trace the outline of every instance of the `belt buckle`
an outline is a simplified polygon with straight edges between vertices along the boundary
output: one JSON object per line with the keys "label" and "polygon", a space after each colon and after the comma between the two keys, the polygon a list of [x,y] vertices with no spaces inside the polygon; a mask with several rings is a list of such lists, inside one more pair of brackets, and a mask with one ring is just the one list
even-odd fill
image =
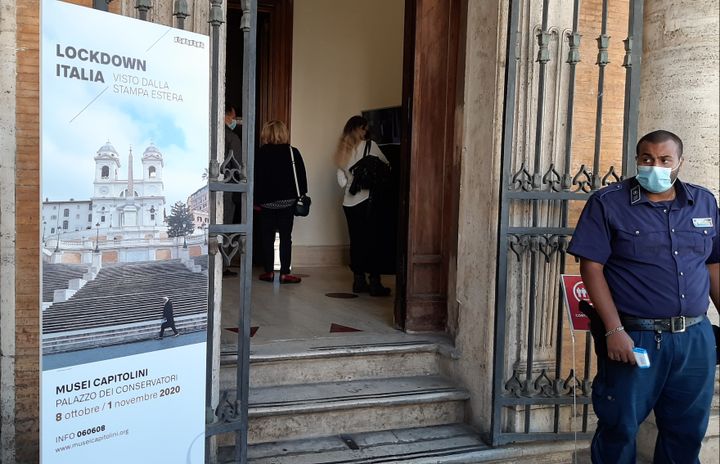
{"label": "belt buckle", "polygon": [[677,317],[672,317],[670,321],[671,322],[670,327],[672,333],[678,333],[685,332],[686,328],[686,320],[685,316],[679,316]]}

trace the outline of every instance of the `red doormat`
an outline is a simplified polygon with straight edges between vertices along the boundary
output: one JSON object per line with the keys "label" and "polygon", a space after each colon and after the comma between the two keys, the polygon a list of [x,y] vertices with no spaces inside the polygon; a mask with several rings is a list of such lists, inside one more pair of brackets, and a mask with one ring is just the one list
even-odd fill
{"label": "red doormat", "polygon": [[349,332],[361,332],[362,330],[350,327],[337,324],[333,323],[331,323],[330,329],[330,333]]}
{"label": "red doormat", "polygon": [[[251,327],[250,333],[250,337],[253,337],[256,333],[259,328],[259,326],[254,326],[256,327]],[[229,328],[225,328],[225,330],[228,330],[232,332],[237,333],[239,332],[239,328],[233,327]]]}

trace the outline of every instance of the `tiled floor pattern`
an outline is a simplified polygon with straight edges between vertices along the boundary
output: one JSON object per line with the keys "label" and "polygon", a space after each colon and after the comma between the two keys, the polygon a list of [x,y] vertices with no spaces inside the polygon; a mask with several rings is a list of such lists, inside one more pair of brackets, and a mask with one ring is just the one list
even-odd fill
{"label": "tiled floor pattern", "polygon": [[[304,279],[298,284],[283,284],[258,281],[259,269],[254,270],[252,290],[251,334],[253,343],[262,343],[283,340],[290,340],[337,336],[342,337],[352,332],[397,333],[393,326],[394,284],[394,276],[383,276],[383,284],[393,289],[392,295],[388,297],[372,297],[364,293],[352,298],[339,298],[331,294],[351,293],[352,273],[345,267],[297,268],[293,272]],[[222,343],[235,344],[237,339],[237,311],[240,292],[238,277],[225,277],[223,283],[222,327],[228,330],[223,330]]]}

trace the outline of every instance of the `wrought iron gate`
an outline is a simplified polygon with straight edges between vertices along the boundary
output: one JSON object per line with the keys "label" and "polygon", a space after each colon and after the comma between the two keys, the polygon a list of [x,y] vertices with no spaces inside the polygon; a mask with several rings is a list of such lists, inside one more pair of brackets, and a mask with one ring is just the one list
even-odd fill
{"label": "wrought iron gate", "polygon": [[[211,154],[209,170],[209,202],[210,206],[209,249],[209,268],[214,270],[216,259],[222,259],[227,266],[236,254],[240,253],[239,298],[237,309],[237,349],[235,354],[237,361],[235,387],[221,391],[219,404],[214,409],[212,397],[215,375],[219,375],[219,365],[220,353],[216,352],[217,345],[212,342],[221,336],[213,331],[220,326],[213,318],[221,316],[217,307],[216,288],[222,288],[215,283],[214,274],[210,272],[208,299],[208,336],[206,394],[207,419],[206,434],[208,441],[206,462],[210,462],[213,447],[210,439],[214,436],[232,433],[235,443],[232,462],[245,464],[247,460],[251,291],[252,275],[253,179],[255,136],[256,62],[257,0],[242,0],[243,66],[242,81],[242,153],[219,154],[218,139],[218,123],[211,120]],[[219,83],[225,76],[220,74],[220,48],[226,45],[220,42],[220,28],[224,21],[222,0],[211,0],[210,15],[212,59],[211,118],[216,118],[219,112]],[[218,193],[225,195],[241,194],[241,222],[237,224],[217,224],[216,206],[219,198]]]}
{"label": "wrought iron gate", "polygon": [[[558,278],[574,263],[566,258],[566,250],[573,230],[569,223],[590,194],[603,186],[620,180],[622,176],[613,166],[601,167],[606,68],[609,64],[608,1],[584,3],[600,8],[601,23],[597,44],[597,91],[595,104],[594,145],[592,156],[574,150],[573,143],[576,102],[576,66],[580,63],[581,1],[575,0],[571,12],[566,2],[544,0],[540,12],[532,10],[539,4],[525,0],[511,0],[509,17],[502,155],[502,175],[497,264],[491,440],[493,445],[532,440],[558,440],[589,436],[592,349],[590,334],[585,334],[579,348],[581,373],[576,366],[575,347],[562,344],[569,331],[564,325],[564,304]],[[643,0],[629,0],[627,37],[624,41],[625,81],[622,122],[622,155],[612,156],[617,161],[622,160],[622,175],[634,175],[634,145],[637,135],[637,119],[642,38]],[[533,27],[533,17],[541,17],[541,24]],[[559,24],[551,26],[551,15]],[[573,406],[580,405],[581,413]]]}

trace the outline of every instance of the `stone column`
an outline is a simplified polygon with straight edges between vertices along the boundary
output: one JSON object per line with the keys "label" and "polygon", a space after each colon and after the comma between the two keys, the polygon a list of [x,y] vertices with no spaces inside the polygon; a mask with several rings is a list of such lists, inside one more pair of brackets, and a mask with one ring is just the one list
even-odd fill
{"label": "stone column", "polygon": [[683,139],[686,158],[680,177],[690,182],[702,185],[712,190],[717,197],[720,189],[720,156],[718,150],[720,145],[719,122],[719,96],[720,88],[719,65],[719,0],[646,0],[644,6],[644,27],[639,124],[639,135],[660,128],[674,132]]}
{"label": "stone column", "polygon": [[[644,0],[643,59],[641,73],[641,90],[639,110],[639,135],[658,129],[671,130],[683,139],[685,159],[679,178],[709,188],[718,197],[720,190],[719,120],[720,98],[719,56],[720,52],[720,0]],[[716,393],[714,397],[710,423],[700,457],[701,462],[711,462],[717,459],[719,447],[718,393],[716,380]],[[638,438],[638,451],[640,456],[651,459],[656,435],[655,417],[651,417],[642,425]],[[718,314],[712,307],[708,314],[717,325]]]}
{"label": "stone column", "polygon": [[0,5],[0,62],[4,64],[0,68],[0,87],[3,91],[0,95],[0,142],[0,451],[0,462],[15,463],[15,377],[15,357],[16,345],[15,316],[15,212],[16,102],[15,98],[17,63],[16,46],[17,25],[15,0],[3,1]]}

